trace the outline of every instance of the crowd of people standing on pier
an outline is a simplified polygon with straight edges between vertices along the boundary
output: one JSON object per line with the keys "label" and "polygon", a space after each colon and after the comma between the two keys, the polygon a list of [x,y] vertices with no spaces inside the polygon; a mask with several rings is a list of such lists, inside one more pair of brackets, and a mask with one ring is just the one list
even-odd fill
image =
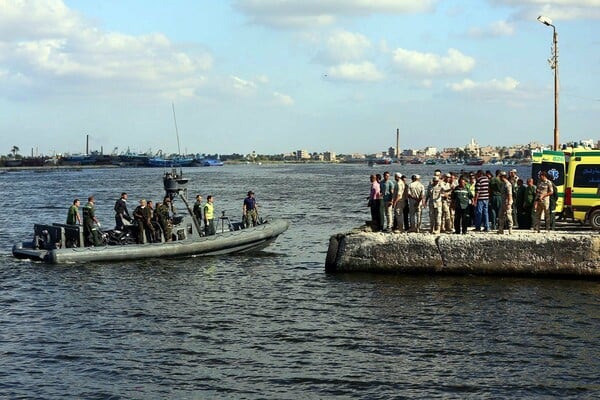
{"label": "crowd of people standing on pier", "polygon": [[428,231],[433,234],[447,233],[466,234],[469,227],[478,232],[488,232],[495,231],[499,234],[512,233],[514,229],[529,229],[540,232],[543,219],[545,231],[555,228],[555,209],[558,196],[557,189],[550,176],[543,170],[539,175],[538,183],[532,177],[524,180],[519,177],[515,168],[508,171],[497,170],[494,175],[490,171],[462,172],[458,174],[449,172],[445,173],[438,169],[430,180],[424,184],[418,174],[412,175],[409,183],[403,174],[396,172],[392,178],[388,171],[370,176],[371,187],[368,202],[371,213],[371,228],[375,231],[400,233],[405,232],[424,232],[422,217],[423,211],[427,208],[429,216]]}

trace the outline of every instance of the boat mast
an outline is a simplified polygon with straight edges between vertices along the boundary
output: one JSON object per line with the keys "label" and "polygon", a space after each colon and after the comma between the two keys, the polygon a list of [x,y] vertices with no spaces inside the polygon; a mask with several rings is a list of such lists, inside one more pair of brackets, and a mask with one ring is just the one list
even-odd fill
{"label": "boat mast", "polygon": [[176,116],[175,112],[174,103],[172,103],[173,116],[174,120],[175,127],[176,133],[177,142],[178,148],[178,154],[181,155],[180,147],[180,143],[178,129],[176,120]]}

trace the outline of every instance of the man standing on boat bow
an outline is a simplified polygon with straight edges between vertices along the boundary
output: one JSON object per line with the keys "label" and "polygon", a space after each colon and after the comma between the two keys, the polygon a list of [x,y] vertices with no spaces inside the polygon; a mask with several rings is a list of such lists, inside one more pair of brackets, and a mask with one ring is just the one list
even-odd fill
{"label": "man standing on boat bow", "polygon": [[244,199],[243,206],[243,217],[244,227],[247,228],[251,226],[256,226],[258,222],[258,210],[255,197],[253,191],[249,191],[246,198]]}
{"label": "man standing on boat bow", "polygon": [[125,222],[126,220],[129,224],[132,220],[129,214],[126,203],[128,196],[126,192],[122,192],[120,198],[116,202],[114,207],[115,213],[115,229],[123,231]]}

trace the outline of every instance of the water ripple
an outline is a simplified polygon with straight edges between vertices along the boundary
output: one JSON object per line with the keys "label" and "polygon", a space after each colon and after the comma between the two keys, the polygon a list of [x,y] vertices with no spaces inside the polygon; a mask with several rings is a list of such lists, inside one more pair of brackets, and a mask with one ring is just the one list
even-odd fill
{"label": "water ripple", "polygon": [[[252,187],[265,214],[289,218],[292,227],[264,252],[254,255],[140,261],[129,263],[48,266],[14,259],[9,255],[12,241],[30,237],[33,222],[61,220],[72,197],[96,196],[101,221],[112,221],[111,208],[119,191],[128,190],[131,199],[161,197],[155,170],[79,171],[45,174],[0,175],[2,187],[15,198],[14,215],[1,217],[0,282],[0,355],[5,368],[0,370],[0,397],[9,398],[153,399],[158,398],[269,398],[286,399],[309,398],[593,398],[599,396],[600,288],[597,282],[503,278],[404,276],[357,274],[327,275],[322,271],[329,235],[355,227],[367,218],[368,166],[339,165],[278,165],[261,167],[227,166],[220,169],[190,169],[190,193],[215,194],[217,209],[238,216],[245,191]],[[402,166],[402,173],[430,173],[412,166]]]}

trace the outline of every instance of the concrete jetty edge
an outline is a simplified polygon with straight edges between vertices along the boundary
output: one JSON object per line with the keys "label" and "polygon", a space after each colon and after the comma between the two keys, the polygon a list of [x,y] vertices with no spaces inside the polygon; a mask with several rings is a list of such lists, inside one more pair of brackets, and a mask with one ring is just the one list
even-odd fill
{"label": "concrete jetty edge", "polygon": [[411,274],[422,273],[461,275],[485,275],[518,276],[600,278],[600,235],[596,233],[580,232],[559,232],[555,231],[538,233],[526,231],[513,231],[512,235],[491,233],[470,233],[463,235],[447,234],[435,235],[427,233],[392,233],[368,232],[364,229],[355,229],[350,232],[334,234],[330,238],[324,269],[329,273],[348,272],[401,273]]}

